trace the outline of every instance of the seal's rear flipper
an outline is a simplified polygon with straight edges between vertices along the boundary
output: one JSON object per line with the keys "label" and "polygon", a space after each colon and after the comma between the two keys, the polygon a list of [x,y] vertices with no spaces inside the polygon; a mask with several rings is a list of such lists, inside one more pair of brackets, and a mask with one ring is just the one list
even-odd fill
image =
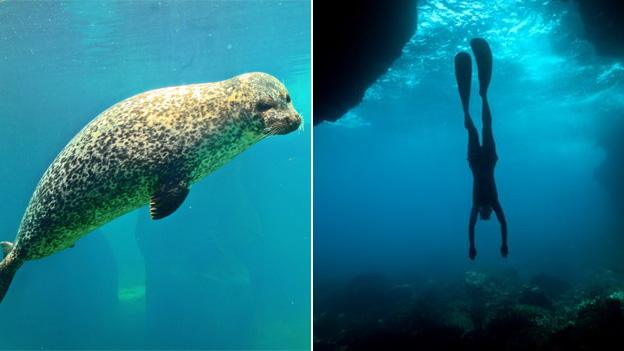
{"label": "seal's rear flipper", "polygon": [[[0,301],[1,303],[9,287],[18,268],[22,265],[23,261],[16,259],[14,254],[11,254],[9,250],[9,254],[0,262]],[[1,244],[5,250],[6,253],[6,247],[5,243],[11,244],[10,246],[12,249],[12,244],[8,242],[2,242]]]}
{"label": "seal's rear flipper", "polygon": [[490,83],[492,72],[492,53],[490,48],[486,40],[481,38],[475,38],[471,40],[470,44],[476,60],[478,68],[478,74],[480,85],[480,90],[479,92],[481,96],[486,95]]}
{"label": "seal's rear flipper", "polygon": [[185,182],[181,182],[177,183],[169,183],[163,184],[160,188],[152,197],[150,203],[150,217],[155,220],[164,218],[176,211],[187,197],[189,190]]}
{"label": "seal's rear flipper", "polygon": [[458,86],[459,94],[461,99],[464,112],[468,113],[469,109],[469,105],[471,82],[471,76],[472,72],[471,59],[469,54],[465,52],[459,52],[455,57],[455,73]]}

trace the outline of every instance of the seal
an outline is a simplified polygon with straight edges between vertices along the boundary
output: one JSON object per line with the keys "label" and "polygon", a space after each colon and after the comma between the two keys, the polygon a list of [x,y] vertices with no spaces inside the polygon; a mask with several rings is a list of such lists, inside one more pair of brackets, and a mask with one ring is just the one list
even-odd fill
{"label": "seal", "polygon": [[42,258],[73,246],[78,239],[113,219],[149,203],[151,219],[161,219],[173,213],[181,205],[188,194],[190,186],[217,169],[255,143],[270,135],[290,133],[300,127],[301,118],[294,108],[287,90],[284,85],[271,75],[256,72],[243,74],[224,81],[171,87],[148,91],[119,102],[100,114],[82,129],[64,148],[48,168],[37,185],[22,219],[15,242],[1,242],[5,257],[0,263],[0,303],[6,293],[15,273],[25,261]]}

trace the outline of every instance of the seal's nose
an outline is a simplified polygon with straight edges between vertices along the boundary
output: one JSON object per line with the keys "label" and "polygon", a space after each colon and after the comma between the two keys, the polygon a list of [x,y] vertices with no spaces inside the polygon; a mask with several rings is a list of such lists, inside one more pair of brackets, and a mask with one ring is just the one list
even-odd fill
{"label": "seal's nose", "polygon": [[302,122],[302,118],[301,117],[298,113],[294,113],[292,116],[292,118],[289,118],[289,123],[293,129],[289,131],[292,131],[296,130],[300,126]]}
{"label": "seal's nose", "polygon": [[287,134],[294,131],[299,127],[302,122],[302,118],[301,117],[298,113],[294,112],[287,117],[282,119],[280,122],[280,125],[278,133],[282,135]]}
{"label": "seal's nose", "polygon": [[297,129],[300,125],[302,123],[302,119],[300,115],[297,113],[294,114],[293,122],[292,122],[294,125],[294,129]]}

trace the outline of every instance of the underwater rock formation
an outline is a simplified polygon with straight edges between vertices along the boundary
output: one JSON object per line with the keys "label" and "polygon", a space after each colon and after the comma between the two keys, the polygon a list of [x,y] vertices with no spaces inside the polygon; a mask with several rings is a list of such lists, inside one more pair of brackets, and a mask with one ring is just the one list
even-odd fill
{"label": "underwater rock formation", "polygon": [[[616,213],[620,215],[620,219],[624,213],[624,137],[624,111],[620,111],[621,117],[616,115],[610,116],[611,123],[605,123],[602,127],[602,133],[598,136],[599,140],[599,144],[605,151],[605,158],[596,171],[596,176],[598,180],[607,190],[611,200],[616,209]],[[616,223],[621,227],[620,232],[624,231],[624,221],[620,221],[623,223]]]}
{"label": "underwater rock formation", "polygon": [[522,304],[527,305],[544,308],[552,308],[552,301],[544,291],[540,288],[536,286],[532,286],[528,285],[523,289],[519,298],[518,302]]}
{"label": "underwater rock formation", "polygon": [[555,298],[568,291],[571,287],[569,283],[557,277],[546,274],[541,273],[536,275],[531,278],[530,283],[540,288],[547,295],[551,298]]}
{"label": "underwater rock formation", "polygon": [[314,10],[317,14],[314,32],[315,53],[314,58],[314,125],[324,121],[335,121],[360,102],[367,88],[375,82],[401,54],[404,45],[414,33],[416,28],[417,12],[416,0],[397,0],[391,1],[362,0],[343,3],[339,6],[330,1],[317,1],[314,5]]}
{"label": "underwater rock formation", "polygon": [[578,4],[580,15],[585,27],[586,39],[592,43],[598,53],[602,55],[624,57],[624,25],[624,2],[616,0],[575,0]]}
{"label": "underwater rock formation", "polygon": [[[616,0],[574,0],[578,5],[579,12],[584,25],[586,39],[591,42],[597,53],[602,56],[624,59],[624,2]],[[624,135],[624,118],[614,117],[615,123],[605,128],[606,132],[600,141],[606,152],[606,157],[598,172],[598,177],[610,193],[619,213],[624,215],[624,181],[624,144],[622,136]],[[620,116],[624,116],[624,111],[619,111]],[[624,231],[620,227],[620,232]]]}
{"label": "underwater rock formation", "polygon": [[[624,344],[621,336],[624,331],[624,312],[622,306],[624,299],[624,282],[615,282],[599,292],[578,283],[573,285],[548,276],[537,276],[529,281],[522,280],[519,276],[504,272],[492,273],[471,271],[465,274],[464,279],[452,279],[425,284],[421,286],[399,284],[379,275],[364,275],[367,279],[357,278],[334,292],[342,301],[360,298],[353,288],[354,284],[362,288],[373,287],[369,294],[379,294],[377,298],[371,296],[367,297],[369,304],[352,313],[344,309],[339,311],[329,304],[335,297],[329,295],[315,302],[314,331],[314,347],[319,350],[413,350],[579,350],[620,349]],[[395,286],[410,286],[410,297],[401,301],[385,300]],[[379,301],[385,307],[379,308]]]}

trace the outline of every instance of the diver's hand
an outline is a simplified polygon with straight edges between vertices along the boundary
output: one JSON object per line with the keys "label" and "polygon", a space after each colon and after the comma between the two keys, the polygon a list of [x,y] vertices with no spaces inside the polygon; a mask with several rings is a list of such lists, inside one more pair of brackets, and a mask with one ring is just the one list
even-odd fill
{"label": "diver's hand", "polygon": [[474,246],[471,246],[469,250],[469,256],[470,260],[474,260],[477,254],[477,252]]}
{"label": "diver's hand", "polygon": [[505,258],[508,256],[508,246],[505,244],[504,243],[501,247],[500,252],[501,252],[501,256]]}

